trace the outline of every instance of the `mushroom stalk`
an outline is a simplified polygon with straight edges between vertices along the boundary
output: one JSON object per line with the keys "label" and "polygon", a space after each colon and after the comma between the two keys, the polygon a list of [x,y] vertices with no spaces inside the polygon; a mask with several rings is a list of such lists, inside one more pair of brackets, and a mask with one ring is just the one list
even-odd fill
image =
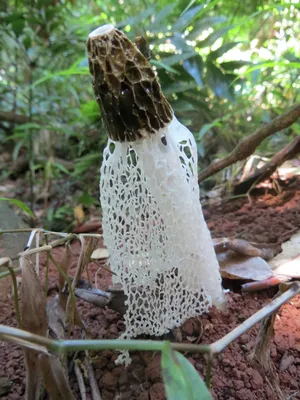
{"label": "mushroom stalk", "polygon": [[[190,131],[177,120],[171,107],[163,95],[155,74],[148,61],[127,37],[111,25],[105,25],[91,33],[87,43],[90,71],[92,76],[95,95],[102,113],[109,137],[108,144],[104,151],[100,182],[100,197],[103,215],[103,237],[110,254],[110,261],[114,283],[121,283],[127,298],[127,311],[124,317],[126,329],[121,338],[131,338],[143,334],[161,336],[191,317],[205,313],[212,305],[221,306],[224,302],[224,298],[218,264],[210,234],[204,220],[200,203],[197,176],[197,150],[194,138]],[[130,363],[129,354],[121,354],[119,362]]]}

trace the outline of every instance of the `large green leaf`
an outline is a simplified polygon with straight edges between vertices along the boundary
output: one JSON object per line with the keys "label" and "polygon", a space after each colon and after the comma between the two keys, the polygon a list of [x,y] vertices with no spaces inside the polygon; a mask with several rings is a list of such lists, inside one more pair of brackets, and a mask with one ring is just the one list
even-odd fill
{"label": "large green leaf", "polygon": [[188,35],[188,40],[193,40],[197,39],[202,32],[210,27],[211,27],[219,23],[223,23],[228,19],[224,16],[210,16],[198,20],[193,24],[193,28],[192,32]]}
{"label": "large green leaf", "polygon": [[163,32],[165,32],[166,31],[165,20],[168,16],[172,14],[176,5],[175,3],[170,3],[172,4],[169,4],[161,10],[158,14],[154,16],[154,21],[151,25],[150,29],[152,33]]}
{"label": "large green leaf", "polygon": [[163,58],[161,61],[164,64],[168,66],[171,66],[180,62],[184,62],[183,61],[195,56],[195,52],[193,51],[189,52],[180,54],[175,54],[171,56]]}
{"label": "large green leaf", "polygon": [[167,96],[171,94],[184,92],[190,90],[197,88],[199,86],[194,82],[185,82],[179,81],[169,85],[165,88],[164,87],[163,93]]}
{"label": "large green leaf", "polygon": [[203,60],[201,56],[197,54],[197,55],[184,61],[183,64],[184,69],[193,77],[198,86],[202,87],[204,86],[203,81],[203,69],[204,65]]}
{"label": "large green leaf", "polygon": [[227,52],[239,44],[241,42],[231,42],[223,45],[214,51],[209,54],[210,59],[212,60],[216,59],[220,57]]}
{"label": "large green leaf", "polygon": [[163,381],[164,381],[167,398],[169,400],[212,400],[212,397],[202,379],[189,361],[180,353],[172,351],[171,348],[170,343],[167,343],[163,352],[161,361]]}
{"label": "large green leaf", "polygon": [[232,83],[236,77],[235,75],[231,74],[227,74],[223,73],[220,69],[211,62],[207,62],[207,77],[209,85],[214,93],[217,97],[226,98],[230,100],[234,100],[234,89]]}
{"label": "large green leaf", "polygon": [[15,199],[3,197],[0,197],[0,201],[6,201],[10,202],[10,203],[15,205],[23,211],[29,215],[33,218],[35,218],[35,216],[31,209],[24,203],[22,201]]}
{"label": "large green leaf", "polygon": [[155,14],[155,7],[152,6],[145,10],[143,10],[135,16],[133,17],[128,18],[125,20],[117,24],[118,28],[121,28],[127,25],[134,26],[140,25],[145,19]]}
{"label": "large green leaf", "polygon": [[247,61],[243,61],[241,60],[239,61],[230,61],[222,63],[219,64],[221,68],[225,71],[233,71],[237,69],[239,69],[244,66],[247,65],[251,64],[251,63]]}
{"label": "large green leaf", "polygon": [[179,32],[183,30],[188,27],[197,15],[204,7],[204,5],[198,5],[198,6],[191,8],[183,14],[180,17],[177,21],[173,26],[171,30],[173,32]]}
{"label": "large green leaf", "polygon": [[159,69],[163,69],[174,74],[178,75],[179,73],[178,71],[161,61],[155,60],[156,59],[151,59],[150,62],[151,64],[156,66],[158,70]]}
{"label": "large green leaf", "polygon": [[235,26],[230,26],[228,27],[222,28],[213,32],[205,39],[204,40],[197,43],[197,46],[203,48],[212,46],[215,42],[215,41],[221,37]]}

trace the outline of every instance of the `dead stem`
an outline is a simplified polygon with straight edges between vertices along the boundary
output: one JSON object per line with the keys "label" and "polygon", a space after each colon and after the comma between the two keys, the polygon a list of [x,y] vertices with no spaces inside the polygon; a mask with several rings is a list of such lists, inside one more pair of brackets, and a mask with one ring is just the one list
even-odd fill
{"label": "dead stem", "polygon": [[91,363],[89,362],[88,353],[87,351],[86,353],[86,357],[84,363],[86,368],[88,372],[88,374],[92,396],[93,400],[102,400],[99,389],[99,385],[98,384],[95,376],[93,367]]}
{"label": "dead stem", "polygon": [[300,283],[296,282],[291,285],[290,290],[288,290],[279,297],[275,299],[262,309],[257,312],[232,331],[211,345],[211,350],[213,354],[217,354],[223,351],[229,344],[235,340],[249,329],[262,320],[271,314],[278,309],[285,303],[295,296],[296,294],[300,293]]}
{"label": "dead stem", "polygon": [[78,384],[80,392],[81,400],[86,400],[86,390],[83,378],[79,365],[80,360],[76,360],[74,365],[74,369]]}
{"label": "dead stem", "polygon": [[[62,354],[71,351],[99,350],[108,349],[112,350],[153,351],[162,351],[165,346],[165,341],[137,340],[122,340],[118,339],[114,340],[54,340],[27,332],[19,329],[0,325],[0,337],[4,340],[11,342],[40,351],[51,351],[58,354]],[[220,353],[230,344],[254,325],[278,309],[282,305],[288,301],[300,292],[300,283],[294,282],[286,292],[249,318],[242,324],[221,339],[211,344],[198,345],[194,344],[176,343],[171,343],[171,349],[186,352],[195,352],[208,353],[212,355]]]}

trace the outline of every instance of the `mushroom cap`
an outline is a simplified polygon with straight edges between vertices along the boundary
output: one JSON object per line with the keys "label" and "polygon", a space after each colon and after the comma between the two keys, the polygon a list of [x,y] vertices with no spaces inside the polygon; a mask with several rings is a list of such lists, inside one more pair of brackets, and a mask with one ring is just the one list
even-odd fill
{"label": "mushroom cap", "polygon": [[132,142],[138,139],[154,134],[171,122],[173,115],[172,108],[162,93],[157,77],[146,57],[140,51],[137,46],[130,41],[125,34],[109,24],[99,27],[90,33],[87,43],[89,65],[95,96],[100,108],[109,137],[114,141],[125,142]]}

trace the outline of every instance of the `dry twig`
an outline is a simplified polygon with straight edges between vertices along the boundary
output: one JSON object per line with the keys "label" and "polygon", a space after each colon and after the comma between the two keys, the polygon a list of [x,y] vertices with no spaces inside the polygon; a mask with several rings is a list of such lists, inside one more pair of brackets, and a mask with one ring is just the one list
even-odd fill
{"label": "dry twig", "polygon": [[260,144],[263,140],[275,133],[289,127],[295,122],[297,121],[300,116],[300,104],[297,104],[285,113],[277,117],[270,123],[264,125],[256,130],[255,132],[241,140],[233,151],[227,156],[221,160],[211,164],[199,174],[198,182],[202,182],[210,176],[235,163],[235,162],[243,160],[250,156]]}

